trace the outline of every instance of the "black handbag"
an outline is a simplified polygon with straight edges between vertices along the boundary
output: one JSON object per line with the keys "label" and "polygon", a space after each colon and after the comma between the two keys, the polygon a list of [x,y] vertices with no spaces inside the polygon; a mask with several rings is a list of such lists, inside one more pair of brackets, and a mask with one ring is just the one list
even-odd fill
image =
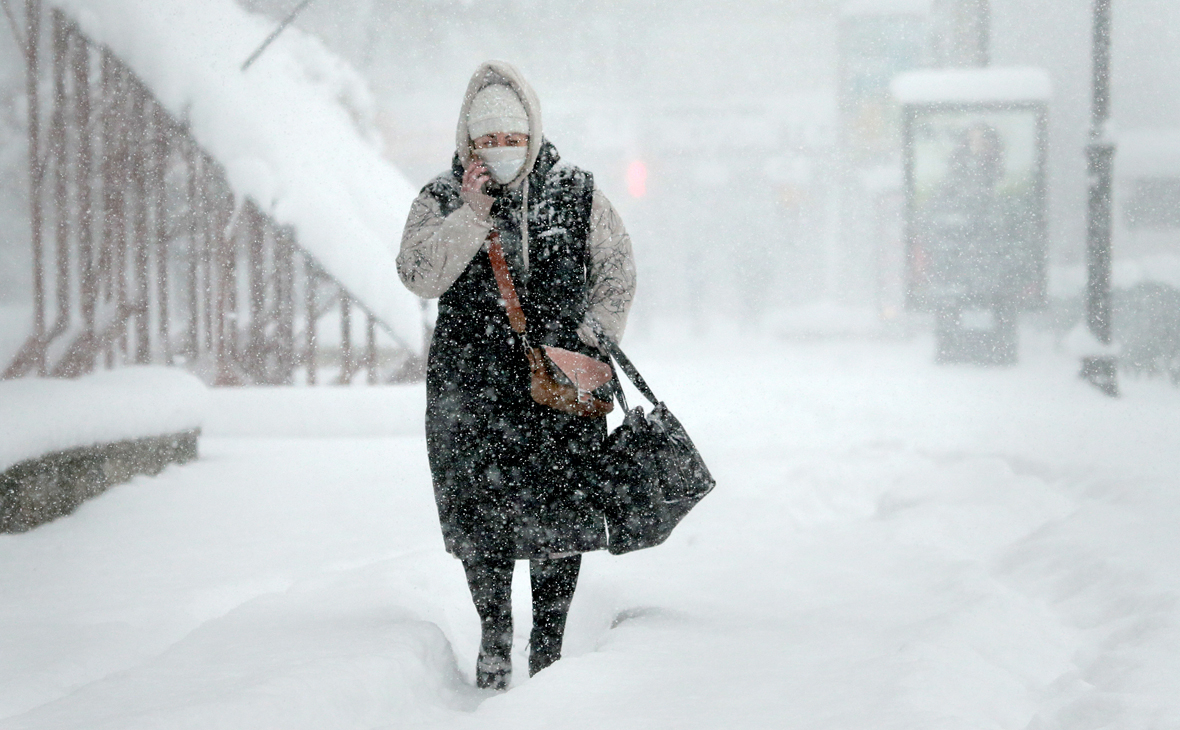
{"label": "black handbag", "polygon": [[629,409],[618,378],[613,379],[615,395],[626,414],[623,423],[608,435],[598,459],[595,477],[598,498],[606,519],[609,552],[616,555],[661,544],[695,505],[715,487],[715,481],[686,431],[664,403],[659,401],[633,365],[616,344],[599,331],[599,341],[636,387],[654,406],[652,413],[644,413],[642,406]]}

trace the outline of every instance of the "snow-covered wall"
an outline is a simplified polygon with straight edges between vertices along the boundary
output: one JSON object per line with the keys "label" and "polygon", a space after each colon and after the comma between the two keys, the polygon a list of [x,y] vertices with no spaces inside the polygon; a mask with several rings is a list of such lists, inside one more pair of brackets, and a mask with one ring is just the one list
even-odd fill
{"label": "snow-covered wall", "polygon": [[188,123],[197,142],[225,167],[235,195],[252,199],[281,224],[293,225],[299,243],[341,284],[413,347],[423,347],[419,302],[400,284],[391,247],[396,246],[416,190],[383,158],[371,124],[372,101],[364,80],[316,39],[290,26],[245,73],[240,65],[275,28],[275,21],[245,11],[231,0],[49,0],[72,17],[91,40],[107,46],[134,71],[172,115]]}
{"label": "snow-covered wall", "polygon": [[46,379],[21,379],[0,382],[0,473],[23,461],[70,449],[191,431],[202,427],[208,405],[208,391],[200,380],[182,369],[155,367],[131,367],[101,372],[76,380]]}

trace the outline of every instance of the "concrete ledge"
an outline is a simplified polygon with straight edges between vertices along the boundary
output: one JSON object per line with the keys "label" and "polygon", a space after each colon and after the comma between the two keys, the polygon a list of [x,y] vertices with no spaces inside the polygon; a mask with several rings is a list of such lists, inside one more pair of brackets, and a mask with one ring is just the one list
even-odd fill
{"label": "concrete ledge", "polygon": [[23,461],[0,473],[0,532],[22,532],[74,511],[82,502],[138,475],[156,475],[170,464],[181,464],[197,459],[200,429],[177,433],[70,449]]}

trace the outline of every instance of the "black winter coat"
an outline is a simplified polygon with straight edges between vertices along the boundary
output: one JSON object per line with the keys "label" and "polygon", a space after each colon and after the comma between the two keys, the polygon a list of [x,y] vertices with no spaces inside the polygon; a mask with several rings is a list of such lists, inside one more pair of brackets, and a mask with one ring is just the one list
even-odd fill
{"label": "black winter coat", "polygon": [[[604,520],[587,492],[587,461],[605,438],[605,421],[568,415],[534,402],[529,395],[529,370],[522,346],[509,325],[485,250],[477,252],[459,279],[440,297],[427,371],[427,445],[440,521],[448,551],[461,558],[495,556],[522,559],[601,549],[606,545]],[[521,248],[521,190],[497,190],[491,216],[501,237],[527,319],[529,338],[532,345],[549,344],[596,356],[575,334],[586,313],[589,221],[594,182],[587,172],[558,163],[557,150],[546,140],[529,177],[529,265],[526,277]],[[463,168],[456,157],[451,170],[423,188],[439,201],[444,217],[459,207]]]}

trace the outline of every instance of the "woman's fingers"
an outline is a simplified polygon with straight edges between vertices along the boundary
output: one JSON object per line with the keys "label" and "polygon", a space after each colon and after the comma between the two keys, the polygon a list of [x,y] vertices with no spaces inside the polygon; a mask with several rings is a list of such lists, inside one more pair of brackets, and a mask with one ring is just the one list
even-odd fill
{"label": "woman's fingers", "polygon": [[483,185],[487,183],[490,179],[490,174],[483,162],[475,158],[468,165],[464,173],[462,189],[466,192],[482,192]]}
{"label": "woman's fingers", "polygon": [[483,188],[490,179],[490,174],[483,162],[477,158],[473,158],[464,172],[461,190],[461,196],[476,213],[481,217],[488,217],[492,204],[492,198],[484,192]]}

